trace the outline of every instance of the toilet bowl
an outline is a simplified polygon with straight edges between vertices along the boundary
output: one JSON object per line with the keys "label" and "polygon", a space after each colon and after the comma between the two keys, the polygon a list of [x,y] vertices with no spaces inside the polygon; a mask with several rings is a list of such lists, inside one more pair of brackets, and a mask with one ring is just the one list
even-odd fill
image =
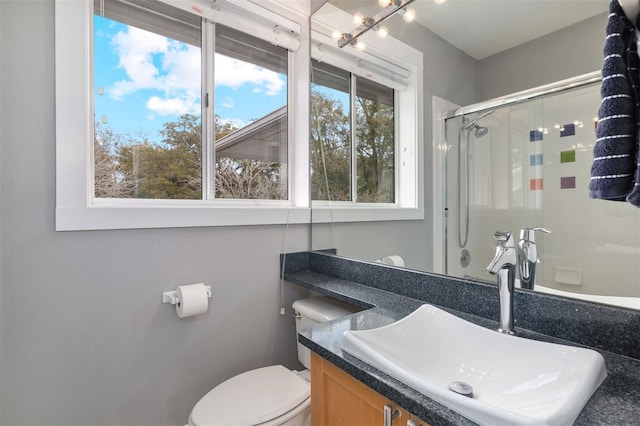
{"label": "toilet bowl", "polygon": [[[230,378],[207,393],[194,407],[189,417],[189,426],[231,426],[248,425],[271,426],[301,426],[310,423],[310,353],[309,349],[298,343],[298,359],[308,370],[292,371],[281,365],[276,365],[255,369]],[[358,308],[324,297],[313,297],[294,302],[293,308],[296,313],[296,333],[315,324],[335,319],[356,312]]]}

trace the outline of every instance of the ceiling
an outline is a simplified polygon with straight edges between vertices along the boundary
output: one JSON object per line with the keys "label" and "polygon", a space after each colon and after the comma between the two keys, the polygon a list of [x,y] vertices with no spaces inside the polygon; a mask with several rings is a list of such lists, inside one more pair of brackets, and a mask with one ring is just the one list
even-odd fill
{"label": "ceiling", "polygon": [[[448,0],[443,4],[435,4],[434,0],[417,0],[410,6],[416,10],[418,22],[474,58],[479,60],[589,18],[607,12],[610,0]],[[376,0],[329,0],[335,5],[351,13],[361,11],[366,14],[374,14],[380,9]],[[606,21],[603,14],[603,35]]]}

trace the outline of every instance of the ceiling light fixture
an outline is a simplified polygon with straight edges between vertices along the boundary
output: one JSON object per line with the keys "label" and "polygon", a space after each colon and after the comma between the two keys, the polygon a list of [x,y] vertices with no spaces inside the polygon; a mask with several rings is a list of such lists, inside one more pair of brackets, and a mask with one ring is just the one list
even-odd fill
{"label": "ceiling light fixture", "polygon": [[416,13],[414,9],[410,8],[405,8],[403,14],[403,19],[407,22],[411,22],[415,19],[416,15]]}
{"label": "ceiling light fixture", "polygon": [[375,29],[377,34],[380,38],[385,38],[388,34],[389,31],[387,27],[383,25],[379,26]]}
{"label": "ceiling light fixture", "polygon": [[384,21],[397,12],[402,12],[403,18],[406,22],[410,22],[414,20],[416,16],[415,10],[411,8],[406,7],[416,0],[378,0],[378,5],[384,9],[372,17],[367,17],[359,12],[353,16],[353,24],[357,27],[350,32],[346,33],[335,31],[333,37],[337,42],[339,47],[342,48],[347,45],[355,46],[362,50],[357,46],[359,37],[371,29],[375,29],[380,37],[385,37],[388,33],[388,28],[380,25]]}

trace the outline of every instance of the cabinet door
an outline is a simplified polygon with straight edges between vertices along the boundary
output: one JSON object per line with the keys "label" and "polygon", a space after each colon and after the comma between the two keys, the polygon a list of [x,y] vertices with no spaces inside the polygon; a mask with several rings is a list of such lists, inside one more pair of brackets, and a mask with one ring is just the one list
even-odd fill
{"label": "cabinet door", "polygon": [[[395,415],[392,422],[392,426],[406,426],[412,417],[404,410],[381,395],[315,353],[312,353],[311,362],[311,391],[312,395],[311,414],[311,423],[315,426],[345,426],[366,425],[383,426],[385,406],[388,406]],[[416,421],[417,425],[429,426],[423,422]]]}
{"label": "cabinet door", "polygon": [[322,426],[329,425],[335,426],[348,425],[383,425],[384,417],[384,406],[388,400],[316,354],[312,352],[311,377],[311,392],[312,396],[311,413],[311,419],[312,425]]}

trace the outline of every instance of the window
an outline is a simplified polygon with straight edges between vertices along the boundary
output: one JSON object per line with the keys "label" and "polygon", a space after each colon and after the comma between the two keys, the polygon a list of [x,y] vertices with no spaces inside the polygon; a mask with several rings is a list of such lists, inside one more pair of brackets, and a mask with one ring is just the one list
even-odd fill
{"label": "window", "polygon": [[312,200],[354,201],[364,203],[394,203],[395,166],[394,161],[395,145],[395,128],[394,90],[385,86],[357,76],[348,72],[316,60],[312,60],[311,123]]}
{"label": "window", "polygon": [[394,131],[395,123],[394,90],[361,77],[355,77],[355,140],[357,183],[356,201],[360,202],[383,203],[394,203],[394,198],[395,167],[394,162],[396,144]]}
{"label": "window", "polygon": [[423,110],[422,87],[423,72],[422,53],[392,37],[381,39],[369,33],[362,36],[367,47],[363,52],[348,46],[340,50],[331,36],[336,29],[351,28],[351,16],[327,3],[314,15],[311,52],[312,59],[311,96],[311,191],[313,211],[313,222],[334,222],[423,219],[424,215],[422,158],[423,154]]}
{"label": "window", "polygon": [[105,2],[96,0],[94,4],[93,46],[94,94],[94,197],[102,198],[202,199],[202,107],[201,48],[202,18],[158,3],[151,6],[139,1],[131,3],[115,0]]}
{"label": "window", "polygon": [[[223,26],[217,25],[216,30],[215,85],[216,89],[215,144],[216,171],[214,181],[216,198],[272,199],[287,200],[287,139],[287,85],[288,69],[287,50]],[[237,117],[240,111],[245,117]],[[243,79],[249,80],[249,84],[244,83]]]}
{"label": "window", "polygon": [[353,176],[351,172],[352,160],[351,135],[351,104],[350,89],[351,73],[327,64],[312,60],[311,95],[311,170],[312,200],[341,201],[352,201]]}
{"label": "window", "polygon": [[[63,230],[309,222],[309,202],[302,189],[308,185],[308,154],[305,154],[308,108],[290,109],[289,103],[307,104],[308,94],[290,89],[308,80],[308,48],[304,48],[304,17],[289,9],[272,10],[246,2],[240,4],[219,0],[213,5],[207,1],[96,0],[92,2],[56,1],[56,58],[57,188],[56,229]],[[289,140],[297,140],[297,149]]]}
{"label": "window", "polygon": [[[101,198],[200,199],[204,198],[287,199],[287,94],[288,50],[222,25],[204,23],[215,27],[215,44],[202,48],[202,19],[198,16],[159,3],[94,0],[94,113],[100,119],[95,126],[94,165],[95,197]],[[211,177],[211,194],[205,194],[202,142],[212,138],[215,170]],[[213,51],[213,69],[204,68],[205,78],[201,77],[204,52]],[[203,111],[213,123],[213,134],[209,136],[201,124]],[[214,94],[202,89],[202,83],[208,78],[214,78]],[[205,100],[215,99],[213,108],[202,107],[201,95],[204,91]]]}

